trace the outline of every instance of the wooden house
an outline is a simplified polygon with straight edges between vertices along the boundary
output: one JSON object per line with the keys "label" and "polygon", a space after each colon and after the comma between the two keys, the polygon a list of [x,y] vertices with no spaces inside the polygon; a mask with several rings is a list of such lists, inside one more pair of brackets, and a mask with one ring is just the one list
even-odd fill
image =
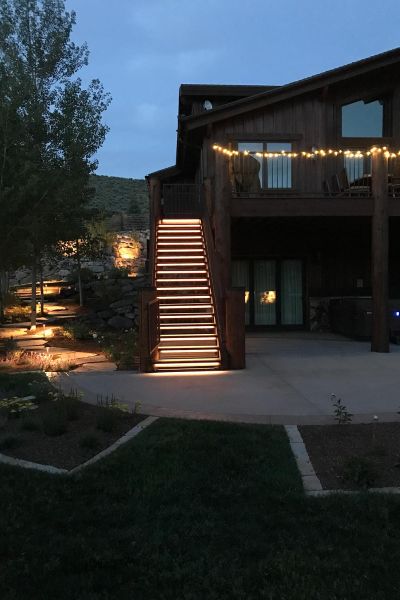
{"label": "wooden house", "polygon": [[180,370],[245,367],[244,329],[312,329],[332,326],[328,318],[341,322],[346,314],[371,320],[372,351],[388,351],[390,331],[394,331],[400,313],[395,300],[400,298],[400,49],[396,49],[283,86],[189,85],[180,86],[176,165],[147,175],[150,197],[151,229],[149,267],[153,286],[142,291],[140,341],[142,370]]}

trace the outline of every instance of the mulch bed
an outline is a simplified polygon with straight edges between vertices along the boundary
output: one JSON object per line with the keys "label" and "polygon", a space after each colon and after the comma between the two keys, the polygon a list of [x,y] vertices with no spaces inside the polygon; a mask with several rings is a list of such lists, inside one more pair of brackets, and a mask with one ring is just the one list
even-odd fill
{"label": "mulch bed", "polygon": [[[67,422],[67,431],[60,435],[54,436],[46,435],[41,429],[36,431],[26,431],[22,429],[23,416],[13,419],[9,419],[6,424],[0,431],[0,441],[9,435],[18,439],[18,446],[11,448],[2,448],[0,452],[12,457],[49,465],[69,470],[82,463],[109,446],[147,416],[119,411],[111,432],[104,432],[96,427],[97,418],[100,411],[105,409],[79,401],[79,419]],[[37,409],[29,413],[29,418],[40,420],[49,409],[51,402],[42,402]],[[80,442],[89,435],[95,436],[97,443],[96,447],[90,449],[81,447]]]}
{"label": "mulch bed", "polygon": [[314,468],[324,489],[357,489],[368,487],[379,487],[400,486],[400,422],[387,423],[355,424],[312,426],[300,426],[299,428]]}

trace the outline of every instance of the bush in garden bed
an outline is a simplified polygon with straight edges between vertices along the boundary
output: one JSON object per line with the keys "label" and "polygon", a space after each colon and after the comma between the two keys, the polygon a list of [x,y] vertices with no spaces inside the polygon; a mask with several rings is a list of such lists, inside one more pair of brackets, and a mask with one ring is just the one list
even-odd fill
{"label": "bush in garden bed", "polygon": [[67,431],[67,420],[65,415],[62,411],[51,408],[43,418],[42,423],[43,432],[49,436],[59,436],[63,434]]}

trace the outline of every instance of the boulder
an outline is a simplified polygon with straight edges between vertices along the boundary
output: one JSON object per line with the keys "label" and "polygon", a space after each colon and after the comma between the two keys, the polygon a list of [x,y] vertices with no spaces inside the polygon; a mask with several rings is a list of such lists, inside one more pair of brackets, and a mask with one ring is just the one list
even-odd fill
{"label": "boulder", "polygon": [[116,315],[108,320],[108,325],[116,329],[129,329],[133,327],[133,322],[132,320],[122,316],[118,315]]}
{"label": "boulder", "polygon": [[100,311],[96,314],[102,319],[106,319],[107,320],[115,316],[115,312],[112,310],[109,309],[107,310],[108,309]]}
{"label": "boulder", "polygon": [[113,310],[126,307],[130,307],[136,304],[137,300],[137,294],[132,294],[110,304],[110,308],[115,309]]}
{"label": "boulder", "polygon": [[135,320],[136,316],[137,315],[133,312],[127,312],[126,314],[125,312],[125,317],[131,319],[131,320]]}

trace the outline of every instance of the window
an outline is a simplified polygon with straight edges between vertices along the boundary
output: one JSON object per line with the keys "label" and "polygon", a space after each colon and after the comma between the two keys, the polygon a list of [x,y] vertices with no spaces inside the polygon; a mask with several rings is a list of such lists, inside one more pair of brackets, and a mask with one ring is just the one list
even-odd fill
{"label": "window", "polygon": [[352,183],[356,181],[359,181],[367,175],[371,173],[371,157],[344,157],[344,166],[346,170],[349,183]]}
{"label": "window", "polygon": [[[258,177],[261,188],[266,189],[287,189],[292,187],[292,159],[286,156],[278,156],[282,151],[289,152],[293,151],[291,142],[238,142],[238,150],[248,150],[250,154],[248,162],[253,165],[253,168],[246,167],[246,171],[248,176],[252,170],[255,177]],[[265,153],[273,153],[277,155],[273,157],[266,157],[260,156]]]}
{"label": "window", "polygon": [[376,99],[372,101],[361,100],[348,104],[342,106],[342,137],[382,137],[384,134],[384,113],[385,103],[383,99]]}

